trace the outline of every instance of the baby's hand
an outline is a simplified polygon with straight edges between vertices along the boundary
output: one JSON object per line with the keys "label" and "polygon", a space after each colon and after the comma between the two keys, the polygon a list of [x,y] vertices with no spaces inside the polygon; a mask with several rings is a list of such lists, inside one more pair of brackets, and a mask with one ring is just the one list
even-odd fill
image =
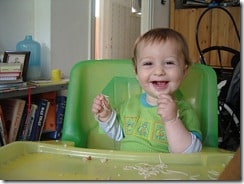
{"label": "baby's hand", "polygon": [[103,122],[107,121],[110,116],[111,116],[112,110],[108,100],[106,96],[99,94],[101,95],[97,95],[94,100],[92,107],[92,111],[95,116],[102,122]]}
{"label": "baby's hand", "polygon": [[170,95],[166,94],[160,94],[158,97],[158,111],[157,111],[159,115],[160,115],[163,122],[168,122],[172,120],[176,119],[177,115],[177,106],[175,101]]}

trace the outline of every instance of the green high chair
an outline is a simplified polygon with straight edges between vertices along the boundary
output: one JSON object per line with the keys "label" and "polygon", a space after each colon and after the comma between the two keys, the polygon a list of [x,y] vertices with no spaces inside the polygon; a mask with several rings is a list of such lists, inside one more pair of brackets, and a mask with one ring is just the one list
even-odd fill
{"label": "green high chair", "polygon": [[[121,60],[109,59],[105,60],[92,60],[80,61],[72,67],[70,74],[70,79],[68,89],[67,101],[63,127],[62,134],[62,141],[73,141],[76,147],[102,149],[118,149],[118,143],[110,139],[99,127],[91,111],[91,107],[95,96],[102,93],[109,96],[109,101],[115,108],[121,102],[132,95],[137,93],[141,93],[142,91],[135,77],[133,66],[131,60]],[[217,83],[216,74],[212,68],[208,66],[197,63],[190,67],[188,75],[183,82],[180,88],[180,92],[183,94],[185,99],[190,102],[198,114],[201,124],[201,128],[203,140],[203,147],[218,147],[218,133],[217,98]]]}
{"label": "green high chair", "polygon": [[135,93],[141,93],[142,91],[135,77],[132,62],[129,60],[89,60],[79,62],[73,66],[71,70],[67,98],[66,110],[65,114],[61,141],[39,141],[35,142],[27,141],[16,141],[0,148],[0,161],[0,178],[4,180],[77,180],[82,181],[93,180],[112,180],[127,181],[152,180],[156,181],[163,180],[199,180],[203,181],[208,180],[217,180],[221,172],[233,157],[234,153],[227,151],[218,148],[217,88],[217,81],[215,71],[209,66],[198,64],[193,64],[190,68],[189,73],[180,87],[180,91],[184,96],[186,100],[192,104],[200,118],[203,141],[203,148],[201,152],[188,154],[174,153],[119,151],[118,142],[111,140],[100,128],[94,118],[91,109],[94,97],[98,94],[102,93],[108,96],[110,103],[116,108],[117,105]]}

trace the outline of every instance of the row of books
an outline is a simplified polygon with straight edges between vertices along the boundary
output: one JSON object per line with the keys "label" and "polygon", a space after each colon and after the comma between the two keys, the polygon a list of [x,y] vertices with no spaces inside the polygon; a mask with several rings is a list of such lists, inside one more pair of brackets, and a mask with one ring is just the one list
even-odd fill
{"label": "row of books", "polygon": [[48,139],[52,140],[61,138],[62,128],[65,110],[66,102],[66,95],[59,95],[58,92],[47,92],[37,95],[31,97],[31,101],[26,100],[28,99],[14,98],[4,99],[0,101],[0,146],[2,146],[15,141],[39,141],[43,139],[47,140]]}
{"label": "row of books", "polygon": [[22,81],[22,64],[20,63],[0,63],[0,84],[3,83],[9,83],[13,82]]}

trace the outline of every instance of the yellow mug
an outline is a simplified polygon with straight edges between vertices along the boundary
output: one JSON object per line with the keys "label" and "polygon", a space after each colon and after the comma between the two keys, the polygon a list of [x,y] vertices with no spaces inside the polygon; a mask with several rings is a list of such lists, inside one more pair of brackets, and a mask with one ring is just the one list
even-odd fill
{"label": "yellow mug", "polygon": [[51,72],[51,80],[55,82],[62,80],[61,79],[61,70],[59,69],[53,69]]}

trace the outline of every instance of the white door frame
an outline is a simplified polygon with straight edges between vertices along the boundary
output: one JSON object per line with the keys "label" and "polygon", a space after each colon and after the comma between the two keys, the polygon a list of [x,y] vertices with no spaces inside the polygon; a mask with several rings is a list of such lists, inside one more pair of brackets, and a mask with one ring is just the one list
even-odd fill
{"label": "white door frame", "polygon": [[141,34],[142,34],[149,30],[153,27],[153,22],[154,6],[154,0],[140,0],[142,1],[142,5],[141,12],[142,10],[141,19]]}

